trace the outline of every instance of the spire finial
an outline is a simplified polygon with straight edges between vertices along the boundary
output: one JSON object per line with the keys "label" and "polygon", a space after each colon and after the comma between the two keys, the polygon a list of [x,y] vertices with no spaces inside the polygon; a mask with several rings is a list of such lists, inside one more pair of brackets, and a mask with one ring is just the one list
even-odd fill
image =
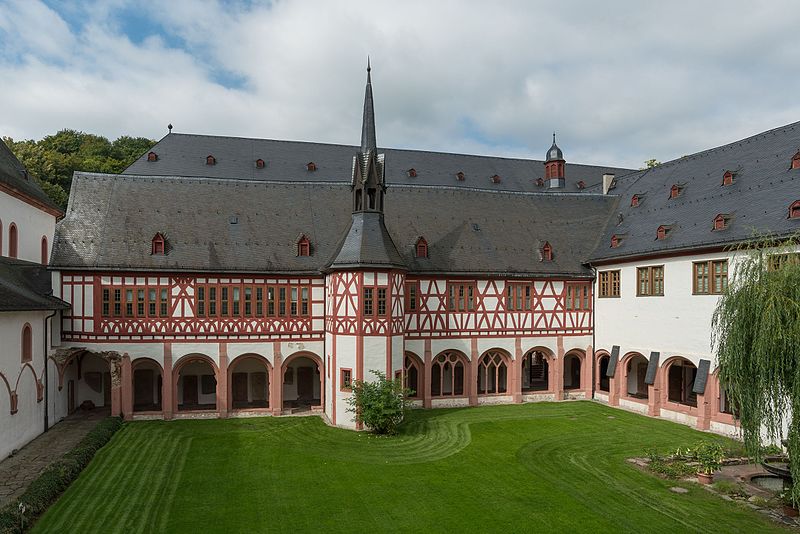
{"label": "spire finial", "polygon": [[555,145],[556,141],[556,133],[554,130],[553,135],[553,142]]}
{"label": "spire finial", "polygon": [[365,153],[376,148],[376,142],[374,116],[373,98],[371,84],[371,68],[369,56],[368,55],[367,80],[365,92],[364,107],[362,122],[361,152]]}

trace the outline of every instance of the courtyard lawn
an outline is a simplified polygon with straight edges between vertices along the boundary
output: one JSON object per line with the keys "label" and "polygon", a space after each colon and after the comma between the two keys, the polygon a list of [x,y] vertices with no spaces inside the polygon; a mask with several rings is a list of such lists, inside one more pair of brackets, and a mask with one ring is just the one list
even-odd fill
{"label": "courtyard lawn", "polygon": [[[705,491],[694,484],[670,482],[639,471],[624,460],[654,446],[663,451],[696,443],[700,438],[721,439],[669,422],[644,417],[589,402],[571,402],[499,406],[414,412],[400,436],[385,438],[328,427],[317,417],[137,422],[126,424],[54,506],[37,522],[34,532],[288,532],[623,532],[765,532],[781,530],[757,513]],[[675,494],[667,488],[678,485],[689,488],[689,494]]]}

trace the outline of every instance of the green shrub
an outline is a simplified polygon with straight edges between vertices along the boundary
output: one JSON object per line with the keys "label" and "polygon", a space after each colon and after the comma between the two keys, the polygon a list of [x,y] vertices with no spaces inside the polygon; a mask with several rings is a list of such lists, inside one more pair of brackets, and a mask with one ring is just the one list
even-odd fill
{"label": "green shrub", "polygon": [[[40,516],[69,486],[89,463],[96,452],[107,443],[122,424],[120,417],[109,417],[99,423],[70,451],[47,467],[29,486],[23,494],[0,510],[0,533],[16,533],[25,532],[36,518]],[[21,505],[24,505],[24,524],[21,517]]]}
{"label": "green shrub", "polygon": [[703,441],[698,444],[694,449],[695,456],[700,466],[700,472],[707,474],[711,474],[722,467],[722,462],[725,456],[724,450],[721,444],[717,442]]}
{"label": "green shrub", "polygon": [[406,409],[406,398],[410,393],[403,388],[402,380],[398,378],[391,380],[384,374],[378,371],[371,371],[378,379],[373,382],[355,380],[352,385],[353,395],[346,400],[350,406],[347,411],[356,414],[356,421],[363,423],[366,427],[378,434],[394,434],[398,425],[402,422]]}

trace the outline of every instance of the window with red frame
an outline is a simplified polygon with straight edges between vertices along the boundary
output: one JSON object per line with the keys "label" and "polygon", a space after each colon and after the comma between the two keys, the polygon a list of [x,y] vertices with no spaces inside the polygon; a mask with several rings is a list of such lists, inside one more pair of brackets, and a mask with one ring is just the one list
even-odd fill
{"label": "window with red frame", "polygon": [[566,298],[565,305],[567,310],[589,310],[591,306],[590,300],[591,298],[590,285],[586,283],[566,283]]}
{"label": "window with red frame", "polygon": [[352,369],[342,368],[344,369],[340,369],[340,391],[348,392],[352,391]]}
{"label": "window with red frame", "polygon": [[448,284],[448,310],[458,312],[471,312],[475,310],[476,286],[474,282],[454,282]]}
{"label": "window with red frame", "polygon": [[363,297],[363,306],[362,310],[365,317],[385,317],[388,311],[387,292],[388,288],[384,286],[370,285],[372,286],[365,286],[362,293]]}
{"label": "window with red frame", "polygon": [[722,185],[725,186],[732,185],[734,181],[734,174],[730,171],[726,171],[723,175]]}
{"label": "window with red frame", "polygon": [[297,244],[297,256],[310,256],[310,241],[304,234],[299,240]]}
{"label": "window with red frame", "polygon": [[310,315],[310,287],[306,285],[216,284],[198,284],[196,292],[196,308],[198,317],[271,317],[275,318],[296,317],[306,317]]}
{"label": "window with red frame", "polygon": [[533,288],[532,284],[525,282],[508,282],[506,290],[506,309],[509,311],[530,311],[532,308],[532,302]]}
{"label": "window with red frame", "polygon": [[405,288],[405,312],[416,312],[419,308],[419,281],[406,281]]}
{"label": "window with red frame", "polygon": [[164,255],[166,247],[166,241],[164,237],[161,233],[156,233],[152,239],[151,246],[151,255]]}
{"label": "window with red frame", "polygon": [[24,363],[32,361],[32,330],[30,324],[26,323],[23,327],[21,335],[21,362]]}
{"label": "window with red frame", "polygon": [[160,317],[164,318],[169,316],[169,292],[166,286],[146,285],[103,287],[101,291],[101,317],[143,318],[150,317]]}
{"label": "window with red frame", "polygon": [[416,258],[428,258],[428,246],[427,242],[423,237],[419,237],[416,244]]}
{"label": "window with red frame", "polygon": [[796,219],[800,218],[800,200],[796,200],[790,205],[789,210],[789,218],[792,219]]}
{"label": "window with red frame", "polygon": [[545,242],[541,249],[542,261],[552,261],[553,257],[553,251],[552,247],[549,242]]}

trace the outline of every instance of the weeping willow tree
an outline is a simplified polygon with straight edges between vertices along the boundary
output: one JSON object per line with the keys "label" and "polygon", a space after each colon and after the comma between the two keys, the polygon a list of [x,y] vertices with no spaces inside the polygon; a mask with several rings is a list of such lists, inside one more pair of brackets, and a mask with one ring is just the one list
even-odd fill
{"label": "weeping willow tree", "polygon": [[787,240],[758,239],[737,247],[734,259],[733,275],[726,292],[719,301],[712,320],[712,342],[717,351],[720,383],[733,407],[737,410],[746,448],[750,454],[760,459],[762,439],[772,442],[787,441],[793,479],[798,482],[792,488],[792,500],[800,504],[800,262],[798,254],[793,253],[799,240],[795,237]]}

